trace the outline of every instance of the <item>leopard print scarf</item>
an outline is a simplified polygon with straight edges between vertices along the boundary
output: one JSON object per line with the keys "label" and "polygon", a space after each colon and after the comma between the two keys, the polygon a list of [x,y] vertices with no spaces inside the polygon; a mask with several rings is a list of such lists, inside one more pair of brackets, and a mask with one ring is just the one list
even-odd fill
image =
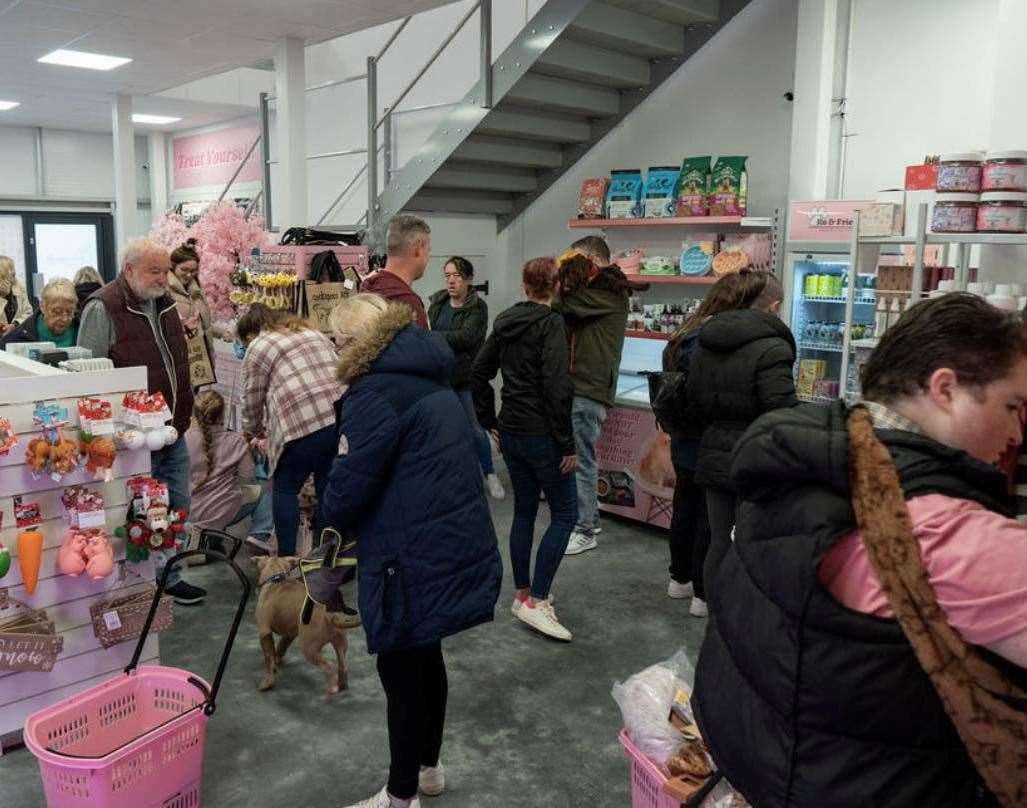
{"label": "leopard print scarf", "polygon": [[850,463],[853,507],[868,555],[889,602],[920,663],[932,683],[982,779],[1004,808],[1027,806],[1027,716],[1002,699],[1024,699],[1027,694],[1015,686],[948,625],[926,573],[897,472],[886,447],[876,437],[870,412],[858,406],[849,417]]}

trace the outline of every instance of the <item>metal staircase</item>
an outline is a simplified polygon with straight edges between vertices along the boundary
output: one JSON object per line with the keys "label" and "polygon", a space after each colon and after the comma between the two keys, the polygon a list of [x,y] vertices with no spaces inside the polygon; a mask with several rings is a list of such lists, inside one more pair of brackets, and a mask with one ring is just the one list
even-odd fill
{"label": "metal staircase", "polygon": [[[308,91],[359,80],[367,83],[367,147],[309,155],[308,160],[359,154],[370,156],[316,223],[320,227],[366,174],[368,209],[355,226],[366,226],[372,241],[380,242],[384,223],[398,211],[495,214],[500,229],[506,227],[748,4],[750,0],[548,0],[497,59],[492,56],[492,0],[477,0],[396,99],[379,116],[378,73],[383,57],[412,18],[404,19],[378,54],[367,59],[367,73],[313,86]],[[480,20],[480,78],[460,102],[443,105],[449,111],[419,150],[401,166],[394,166],[393,123],[401,104],[474,15]],[[264,219],[270,223],[270,189],[269,94],[260,94]]]}
{"label": "metal staircase", "polygon": [[380,223],[400,210],[495,214],[500,229],[508,225],[674,72],[747,4],[749,0],[549,0],[492,66],[490,83],[480,81],[449,114],[418,152],[398,172],[385,171],[388,180],[380,195],[368,194],[376,203],[369,222]]}

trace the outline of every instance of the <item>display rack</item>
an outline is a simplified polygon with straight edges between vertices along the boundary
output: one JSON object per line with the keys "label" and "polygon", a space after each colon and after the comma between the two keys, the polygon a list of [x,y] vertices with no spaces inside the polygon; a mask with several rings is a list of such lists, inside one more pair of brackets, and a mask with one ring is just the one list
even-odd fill
{"label": "display rack", "polygon": [[768,230],[774,226],[774,217],[763,217],[702,216],[698,217],[660,217],[605,219],[573,219],[568,222],[568,227],[572,229],[603,229],[657,227],[689,227],[710,231],[729,232],[733,229],[742,230]]}
{"label": "display rack", "polygon": [[[110,482],[97,481],[82,467],[57,482],[48,477],[33,478],[25,464],[25,446],[39,432],[32,422],[33,403],[40,400],[55,401],[68,409],[72,426],[78,422],[77,399],[93,395],[111,400],[116,419],[120,413],[122,394],[147,388],[147,375],[144,367],[77,373],[67,372],[0,351],[0,413],[10,420],[19,442],[7,455],[0,458],[0,503],[3,527],[0,538],[16,557],[18,532],[13,514],[13,496],[24,496],[26,502],[39,502],[43,522],[37,529],[45,536],[38,583],[32,595],[25,590],[17,559],[0,583],[11,598],[45,611],[63,640],[63,647],[51,672],[0,672],[0,746],[18,743],[26,716],[102,681],[124,668],[133,652],[135,643],[123,643],[104,650],[93,629],[89,607],[101,600],[148,590],[153,581],[153,563],[125,564],[125,539],[112,538],[117,565],[113,574],[99,580],[63,575],[56,570],[56,559],[68,527],[60,497],[65,486],[83,484],[104,494],[106,513],[106,528],[109,534],[123,521],[128,500],[125,479],[150,472],[150,452],[119,450]],[[143,664],[158,663],[158,637],[152,634],[142,651]]]}
{"label": "display rack", "polygon": [[[929,245],[951,245],[956,248],[954,260],[956,285],[959,290],[966,290],[969,279],[970,248],[974,245],[998,245],[1027,247],[1027,234],[964,233],[954,234],[928,232],[928,205],[925,201],[917,207],[917,224],[913,235],[877,237],[859,237],[859,212],[855,214],[850,241],[849,288],[852,288],[859,266],[877,266],[883,246],[915,246],[911,288],[908,295],[911,304],[924,296],[924,277],[925,247]],[[873,349],[880,334],[873,340],[854,340],[848,330],[844,335],[842,358],[840,396],[850,401],[858,400],[859,394],[849,371],[855,349]],[[852,323],[853,301],[846,302],[846,322]]]}

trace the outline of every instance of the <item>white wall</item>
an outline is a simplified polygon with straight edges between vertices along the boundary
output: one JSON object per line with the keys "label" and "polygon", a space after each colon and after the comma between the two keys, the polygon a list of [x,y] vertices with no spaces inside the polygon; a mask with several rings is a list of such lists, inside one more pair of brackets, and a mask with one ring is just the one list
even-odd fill
{"label": "white wall", "polygon": [[611,169],[672,165],[691,155],[748,154],[749,210],[754,215],[768,215],[787,201],[791,106],[782,96],[792,86],[796,29],[796,0],[755,0],[658,89],[516,221],[506,235],[510,263],[508,271],[516,275],[523,261],[533,256],[560,253],[575,237],[565,226],[575,213],[580,185],[585,178],[607,175]]}
{"label": "white wall", "polygon": [[[51,129],[42,129],[43,180],[43,196],[39,198],[42,202],[51,197],[56,201],[72,199],[111,200],[114,192],[113,171],[113,143],[111,134]],[[0,177],[0,199],[14,197],[37,196],[35,169],[35,132],[34,128],[0,126],[0,164],[5,165]],[[150,228],[149,187],[149,172],[147,164],[147,142],[145,136],[136,136],[136,176],[137,192],[141,203],[138,209],[139,232],[146,232]],[[7,202],[7,208],[16,206],[16,201]]]}
{"label": "white wall", "polygon": [[[881,188],[902,187],[905,166],[922,162],[925,155],[987,148],[990,144],[996,51],[995,38],[999,0],[854,0],[855,7],[847,110],[848,139],[843,197],[857,199],[866,198]],[[1027,34],[1022,28],[1017,32],[1022,52]],[[1027,130],[1019,142],[1027,145]]]}

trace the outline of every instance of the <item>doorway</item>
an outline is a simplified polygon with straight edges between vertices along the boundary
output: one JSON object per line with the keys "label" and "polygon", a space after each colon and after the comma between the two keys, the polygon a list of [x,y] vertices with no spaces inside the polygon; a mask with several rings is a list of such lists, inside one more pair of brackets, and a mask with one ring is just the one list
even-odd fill
{"label": "doorway", "polygon": [[110,214],[96,213],[38,213],[26,212],[21,214],[25,245],[26,286],[30,300],[38,300],[47,281],[62,277],[72,280],[82,266],[91,266],[97,268],[105,281],[112,280],[116,274],[113,233],[113,218]]}

